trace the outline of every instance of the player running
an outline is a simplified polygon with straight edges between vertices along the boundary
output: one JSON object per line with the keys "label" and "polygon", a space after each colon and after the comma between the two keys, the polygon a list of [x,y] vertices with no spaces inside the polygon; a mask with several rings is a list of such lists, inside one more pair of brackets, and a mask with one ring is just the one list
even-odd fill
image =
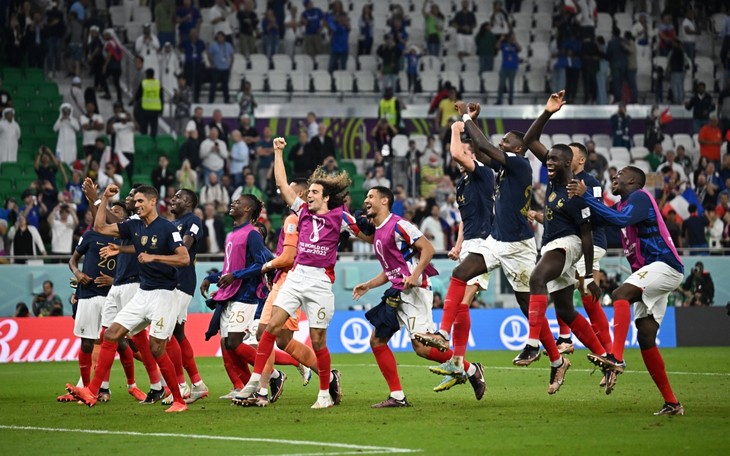
{"label": "player running", "polygon": [[139,186],[134,196],[138,219],[131,219],[121,223],[110,224],[106,222],[108,200],[118,193],[119,189],[116,185],[109,185],[103,194],[95,220],[94,230],[103,235],[133,240],[140,265],[140,287],[132,299],[118,314],[104,335],[94,377],[88,387],[80,388],[67,384],[67,390],[90,407],[95,405],[101,382],[111,369],[118,341],[130,332],[135,333],[150,324],[150,348],[174,397],[173,405],[165,412],[182,412],[188,410],[176,382],[175,370],[165,350],[168,338],[172,335],[179,310],[174,290],[177,284],[177,273],[175,268],[188,265],[190,261],[189,255],[176,228],[169,222],[159,217],[157,210],[158,192],[151,186]]}
{"label": "player running", "polygon": [[333,315],[335,306],[332,286],[339,238],[342,231],[359,234],[354,218],[344,211],[343,201],[351,182],[346,172],[331,177],[320,168],[311,176],[306,202],[298,197],[288,183],[283,158],[283,150],[286,145],[284,138],[275,138],[274,143],[275,156],[274,171],[277,185],[283,199],[299,216],[299,242],[297,248],[296,265],[289,273],[276,298],[269,323],[259,343],[254,370],[249,381],[240,394],[244,397],[252,396],[258,389],[261,374],[272,351],[277,335],[289,317],[294,316],[297,309],[303,306],[309,321],[311,342],[317,359],[320,387],[317,400],[311,407],[317,409],[333,407],[341,401],[340,374],[335,370],[330,372],[331,361],[326,342],[326,332]]}
{"label": "player running", "polygon": [[[353,299],[358,300],[369,290],[390,282],[391,286],[386,292],[381,303],[366,313],[366,317],[375,328],[370,339],[370,344],[379,367],[390,389],[390,394],[387,399],[371,406],[375,408],[406,407],[411,405],[407,400],[401,386],[395,358],[387,343],[403,325],[411,336],[414,351],[423,358],[444,363],[453,356],[450,350],[443,352],[420,343],[413,338],[416,331],[429,332],[435,329],[432,314],[433,295],[428,278],[439,273],[430,263],[435,249],[424,235],[411,223],[390,212],[395,197],[389,188],[375,186],[368,191],[365,201],[366,215],[375,224],[374,249],[383,270],[378,276],[353,288]],[[482,398],[486,389],[481,364],[463,361],[464,367],[459,375],[459,383],[466,382],[467,371],[478,401]]]}
{"label": "player running", "polygon": [[655,200],[644,188],[646,177],[643,171],[633,166],[626,166],[612,180],[612,193],[621,197],[621,202],[612,209],[597,203],[582,181],[574,181],[569,187],[570,194],[581,196],[604,223],[621,228],[624,252],[633,272],[622,285],[612,293],[614,308],[614,334],[613,349],[607,359],[588,355],[590,360],[611,371],[612,375],[607,376],[606,390],[607,394],[614,387],[616,375],[624,370],[623,352],[631,320],[630,304],[634,302],[634,322],[638,331],[637,338],[646,367],[666,402],[654,415],[684,415],[684,408],[675,395],[668,380],[664,362],[656,344],[656,336],[665,313],[669,294],[682,283],[684,268]]}

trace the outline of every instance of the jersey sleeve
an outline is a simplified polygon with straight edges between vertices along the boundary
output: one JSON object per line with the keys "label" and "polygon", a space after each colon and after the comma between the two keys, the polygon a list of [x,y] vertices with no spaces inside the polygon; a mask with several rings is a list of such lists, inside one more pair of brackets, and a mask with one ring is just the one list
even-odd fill
{"label": "jersey sleeve", "polygon": [[406,220],[399,220],[395,228],[395,234],[397,243],[403,242],[410,246],[414,245],[423,235],[419,228],[410,222]]}
{"label": "jersey sleeve", "polygon": [[131,219],[116,224],[119,232],[119,239],[132,239],[132,234],[134,230],[134,226],[136,223],[136,219]]}
{"label": "jersey sleeve", "polygon": [[284,230],[284,246],[292,246],[296,247],[298,243],[298,217],[293,214],[289,214],[286,218],[282,227],[282,230]]}
{"label": "jersey sleeve", "polygon": [[91,236],[87,233],[79,239],[79,242],[75,250],[80,255],[85,255],[88,250],[89,243],[89,239]]}
{"label": "jersey sleeve", "polygon": [[531,167],[528,159],[523,156],[518,155],[510,152],[505,152],[505,163],[503,166],[504,169],[515,173],[528,172],[532,175]]}
{"label": "jersey sleeve", "polygon": [[629,196],[627,204],[619,211],[606,206],[587,192],[583,195],[583,199],[588,205],[600,218],[603,223],[610,226],[625,227],[636,224],[651,217],[655,216],[652,204],[647,195],[642,192],[636,191]]}
{"label": "jersey sleeve", "polygon": [[170,251],[174,252],[178,247],[183,246],[182,237],[180,233],[174,226],[170,223],[167,235],[167,245]]}
{"label": "jersey sleeve", "polygon": [[204,239],[204,235],[202,225],[202,223],[197,217],[190,220],[190,225],[186,228],[184,236],[185,235],[191,236],[194,239],[196,244],[198,243],[202,243]]}

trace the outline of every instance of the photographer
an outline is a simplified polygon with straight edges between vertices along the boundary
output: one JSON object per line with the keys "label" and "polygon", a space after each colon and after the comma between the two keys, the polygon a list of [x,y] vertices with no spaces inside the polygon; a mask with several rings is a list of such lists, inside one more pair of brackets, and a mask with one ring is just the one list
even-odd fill
{"label": "photographer", "polygon": [[61,298],[54,293],[53,282],[47,280],[43,282],[43,292],[34,296],[32,303],[32,311],[35,316],[63,316],[63,304]]}
{"label": "photographer", "polygon": [[714,284],[709,272],[704,271],[704,266],[702,262],[697,262],[692,269],[691,273],[680,287],[680,291],[684,294],[685,298],[684,307],[694,306],[712,306],[714,297]]}
{"label": "photographer", "polygon": [[51,253],[58,255],[68,255],[72,252],[73,234],[79,222],[75,211],[66,203],[57,205],[48,216],[48,222],[51,228],[52,237],[51,240]]}

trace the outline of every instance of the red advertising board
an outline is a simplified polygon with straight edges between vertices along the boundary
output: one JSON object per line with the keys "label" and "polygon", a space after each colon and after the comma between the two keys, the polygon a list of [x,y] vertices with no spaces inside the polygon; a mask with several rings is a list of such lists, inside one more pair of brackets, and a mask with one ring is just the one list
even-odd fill
{"label": "red advertising board", "polygon": [[[73,335],[73,327],[74,323],[72,317],[46,317],[42,318],[33,317],[29,318],[0,318],[0,363],[20,362],[67,361],[77,359],[81,341]],[[217,336],[206,342],[204,336],[209,324],[211,314],[189,314],[186,324],[186,333],[193,346],[196,356],[220,356],[220,342]]]}

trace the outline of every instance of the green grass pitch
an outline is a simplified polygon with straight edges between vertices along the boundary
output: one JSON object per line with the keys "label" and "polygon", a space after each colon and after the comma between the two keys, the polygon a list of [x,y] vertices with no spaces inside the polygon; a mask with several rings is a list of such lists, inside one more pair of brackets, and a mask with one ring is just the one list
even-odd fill
{"label": "green grass pitch", "polygon": [[[628,371],[619,377],[616,389],[609,397],[598,387],[600,372],[593,374],[584,349],[570,356],[573,365],[561,390],[554,397],[546,394],[549,366],[544,358],[530,368],[516,368],[511,365],[512,352],[470,352],[468,358],[484,363],[488,389],[483,401],[476,401],[469,383],[438,394],[431,391],[441,378],[427,371],[428,362],[411,353],[397,354],[403,387],[413,408],[371,410],[370,405],[386,398],[389,391],[371,355],[333,355],[333,366],[343,371],[343,404],[328,410],[309,410],[317,395],[317,378],[304,388],[294,367],[283,367],[289,378],[280,401],[263,409],[234,407],[217,398],[231,389],[220,359],[204,358],[198,360],[199,369],[211,392],[211,397],[191,405],[188,412],[169,416],[161,405],[140,406],[125,392],[122,369],[116,362],[112,376],[112,401],[89,408],[78,404],[54,402],[66,383],[78,380],[77,363],[3,364],[0,369],[0,455],[156,454],[307,455],[382,454],[405,453],[483,455],[581,455],[585,454],[698,455],[727,454],[730,424],[730,359],[725,348],[684,348],[661,350],[675,391],[686,408],[685,417],[653,417],[664,402],[645,369],[638,350],[627,350]],[[147,388],[146,375],[140,362],[136,364],[139,387]]]}

